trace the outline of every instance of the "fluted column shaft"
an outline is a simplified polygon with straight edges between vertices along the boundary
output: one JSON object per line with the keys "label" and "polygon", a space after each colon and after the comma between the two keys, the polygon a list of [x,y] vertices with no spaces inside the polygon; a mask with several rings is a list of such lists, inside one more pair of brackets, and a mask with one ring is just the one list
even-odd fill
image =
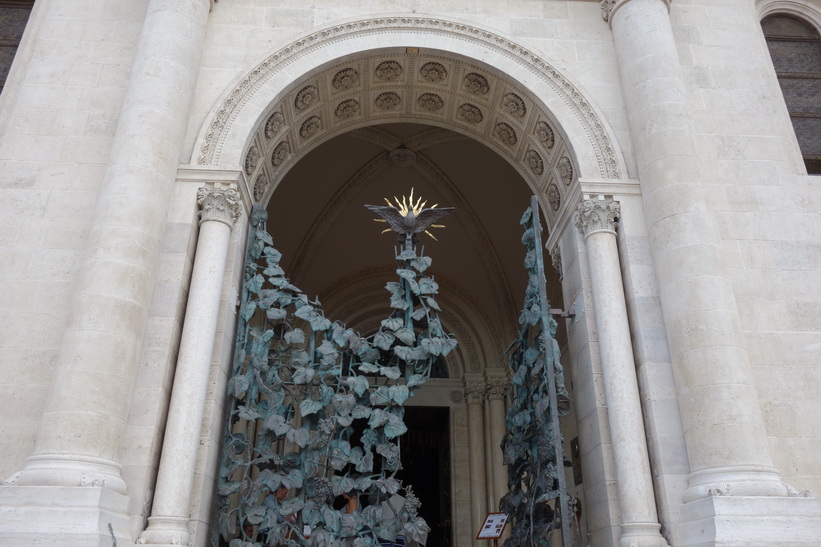
{"label": "fluted column shaft", "polygon": [[492,497],[493,503],[489,510],[498,511],[500,498],[508,492],[507,469],[503,461],[503,453],[499,445],[506,434],[505,423],[505,400],[508,384],[506,372],[502,370],[496,370],[488,369],[486,373],[486,397],[488,402],[489,428],[491,437],[489,442],[491,450],[492,487]]}
{"label": "fluted column shaft", "polygon": [[209,6],[209,0],[152,0],[148,6],[117,128],[89,236],[86,257],[76,289],[34,450],[21,474],[17,484],[76,486],[93,483],[124,494],[126,485],[120,476],[119,451],[125,426],[154,283],[155,273],[202,45]]}
{"label": "fluted column shaft", "polygon": [[616,239],[615,221],[619,213],[619,203],[611,201],[588,200],[581,203],[576,220],[577,226],[584,235],[588,258],[609,423],[617,477],[617,489],[622,522],[620,544],[624,546],[663,546],[668,544],[660,534],[640,399]]}
{"label": "fluted column shaft", "polygon": [[[470,500],[471,526],[472,534],[478,532],[485,519],[487,512],[487,487],[485,477],[485,450],[483,404],[486,389],[483,377],[479,374],[466,373],[464,377],[468,419],[468,429],[470,480]],[[483,541],[473,539],[473,543],[476,547],[483,545]]]}
{"label": "fluted column shaft", "polygon": [[718,485],[734,484],[733,492],[740,495],[783,495],[786,491],[772,465],[758,398],[752,382],[732,286],[726,270],[718,225],[708,206],[706,179],[699,168],[695,134],[680,71],[679,58],[665,0],[630,0],[616,3],[610,17],[640,181],[648,231],[679,395],[679,401],[691,469],[690,488],[684,500],[699,498]]}
{"label": "fluted column shaft", "polygon": [[223,280],[233,224],[240,214],[239,194],[234,190],[199,188],[198,201],[202,208],[199,234],[177,364],[168,415],[151,516],[147,527],[137,543],[159,545],[187,545],[189,541],[188,525],[196,463],[220,305]]}

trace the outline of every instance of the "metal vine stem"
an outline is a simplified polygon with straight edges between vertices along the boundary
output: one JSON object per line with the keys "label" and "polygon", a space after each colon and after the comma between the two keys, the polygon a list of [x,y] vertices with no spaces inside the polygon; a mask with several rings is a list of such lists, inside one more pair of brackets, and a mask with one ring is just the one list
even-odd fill
{"label": "metal vine stem", "polygon": [[522,240],[527,249],[525,265],[529,275],[524,304],[519,320],[521,326],[518,339],[508,348],[512,377],[509,393],[511,403],[506,412],[506,434],[501,444],[505,463],[508,467],[508,491],[500,502],[500,509],[509,515],[512,525],[511,536],[505,541],[505,547],[545,546],[551,544],[550,540],[553,530],[560,528],[564,547],[571,546],[571,517],[563,467],[563,444],[558,417],[568,414],[571,403],[565,388],[558,345],[554,336],[557,324],[550,315],[546,290],[541,238],[541,227],[537,197],[533,196],[530,207],[524,213],[521,222],[525,229]]}

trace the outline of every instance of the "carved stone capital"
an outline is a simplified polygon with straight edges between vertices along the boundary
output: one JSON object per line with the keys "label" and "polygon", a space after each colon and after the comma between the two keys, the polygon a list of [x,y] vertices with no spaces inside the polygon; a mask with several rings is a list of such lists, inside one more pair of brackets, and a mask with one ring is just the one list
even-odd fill
{"label": "carved stone capital", "polygon": [[[604,20],[609,22],[612,16],[614,11],[630,0],[600,0],[601,10],[601,15]],[[669,6],[672,0],[662,0],[669,10]]]}
{"label": "carved stone capital", "polygon": [[198,189],[197,198],[197,203],[201,207],[200,216],[200,224],[209,221],[216,221],[225,223],[230,227],[239,218],[241,210],[240,195],[236,190],[228,188],[219,188],[203,187]]}
{"label": "carved stone capital", "polygon": [[506,378],[502,377],[488,377],[486,381],[486,397],[488,401],[497,400],[504,400],[508,389],[508,382]]}
{"label": "carved stone capital", "polygon": [[484,380],[477,379],[475,380],[465,380],[465,385],[464,389],[466,402],[468,405],[473,404],[480,404],[485,400],[486,386]]}
{"label": "carved stone capital", "polygon": [[620,213],[620,203],[610,200],[586,200],[581,202],[578,208],[575,223],[580,232],[587,238],[592,234],[603,231],[611,233],[615,235],[615,230]]}

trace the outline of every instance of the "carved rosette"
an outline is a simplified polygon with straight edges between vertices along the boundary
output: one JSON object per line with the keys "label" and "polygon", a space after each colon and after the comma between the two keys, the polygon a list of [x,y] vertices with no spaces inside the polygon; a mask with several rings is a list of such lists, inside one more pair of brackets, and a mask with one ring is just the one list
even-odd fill
{"label": "carved rosette", "polygon": [[304,139],[309,138],[315,134],[320,130],[322,126],[321,119],[317,116],[310,116],[301,126],[299,132],[300,136]]}
{"label": "carved rosette", "polygon": [[516,144],[517,140],[517,136],[515,131],[509,124],[501,122],[497,124],[494,131],[494,135],[501,141],[511,146]]}
{"label": "carved rosette", "polygon": [[201,209],[200,214],[200,224],[209,221],[216,221],[224,223],[230,227],[239,218],[241,210],[240,195],[236,190],[228,188],[216,188],[200,187],[197,193],[197,202]]}
{"label": "carved rosette", "polygon": [[483,120],[483,114],[479,108],[469,103],[464,103],[459,108],[457,114],[458,118],[469,123],[478,124]]}
{"label": "carved rosette", "polygon": [[572,182],[574,173],[572,163],[570,159],[566,156],[563,156],[559,161],[557,167],[559,171],[560,178],[565,185],[568,185]]}
{"label": "carved rosette", "polygon": [[477,73],[473,72],[466,75],[463,82],[463,87],[469,92],[475,95],[486,95],[489,91],[489,84],[487,78]]}
{"label": "carved rosette", "polygon": [[272,166],[277,167],[282,164],[289,154],[290,152],[290,144],[286,141],[282,141],[275,147],[272,153],[271,158],[271,162]]}
{"label": "carved rosette", "polygon": [[400,147],[388,152],[388,156],[393,163],[400,167],[407,167],[412,165],[416,162],[417,156],[414,151],[404,147]]}
{"label": "carved rosette", "polygon": [[560,207],[561,203],[561,196],[558,187],[555,183],[551,183],[547,190],[547,198],[550,205],[553,211],[558,211]]}
{"label": "carved rosette", "polygon": [[605,21],[609,21],[610,15],[618,0],[600,0],[601,13],[602,17]]}
{"label": "carved rosette", "polygon": [[341,70],[335,74],[332,80],[332,84],[334,88],[340,91],[349,89],[358,85],[359,83],[359,73],[353,68],[348,68]]}
{"label": "carved rosette", "polygon": [[553,148],[555,141],[555,137],[554,133],[552,129],[548,123],[544,121],[541,121],[537,123],[535,134],[543,145],[548,149]]}
{"label": "carved rosette", "polygon": [[397,93],[393,92],[385,92],[377,96],[375,100],[375,105],[378,109],[383,110],[391,110],[395,109],[399,107],[401,103],[401,97]]}
{"label": "carved rosette", "polygon": [[253,192],[253,197],[256,202],[261,202],[262,199],[269,186],[269,182],[266,175],[262,173],[258,175],[254,183]]}
{"label": "carved rosette", "polygon": [[534,149],[529,149],[525,155],[525,160],[527,164],[533,173],[538,176],[542,175],[544,172],[544,163],[542,158]]}
{"label": "carved rosette", "polygon": [[376,68],[374,73],[376,78],[382,81],[391,81],[398,80],[401,76],[403,70],[400,64],[396,61],[382,61]]}
{"label": "carved rosette", "polygon": [[517,95],[513,93],[508,93],[504,95],[502,102],[502,108],[507,112],[513,116],[520,118],[524,117],[526,113],[526,107],[524,101]]}
{"label": "carved rosette", "polygon": [[251,175],[255,169],[257,165],[260,155],[257,147],[252,145],[249,150],[246,156],[244,164],[246,175]]}
{"label": "carved rosette", "polygon": [[615,235],[615,231],[620,213],[620,203],[610,200],[585,200],[579,205],[575,221],[576,226],[585,237],[597,232],[605,231]]}
{"label": "carved rosette", "polygon": [[423,80],[432,83],[441,83],[445,81],[447,77],[447,71],[442,64],[435,62],[427,62],[420,69],[420,75]]}
{"label": "carved rosette", "polygon": [[466,402],[468,405],[473,404],[482,404],[485,398],[486,389],[486,385],[484,381],[465,381],[465,387],[464,389]]}
{"label": "carved rosette", "polygon": [[276,112],[272,113],[266,122],[264,130],[265,137],[269,139],[273,138],[284,126],[284,117],[281,112]]}
{"label": "carved rosette", "polygon": [[348,119],[357,116],[360,112],[360,106],[357,100],[349,99],[338,104],[334,112],[336,117],[341,120]]}
{"label": "carved rosette", "polygon": [[319,99],[319,90],[313,85],[306,86],[298,92],[294,100],[294,107],[299,110],[303,110],[309,107]]}
{"label": "carved rosette", "polygon": [[417,100],[417,106],[422,110],[430,112],[435,112],[440,110],[444,107],[444,102],[440,96],[432,93],[422,93]]}

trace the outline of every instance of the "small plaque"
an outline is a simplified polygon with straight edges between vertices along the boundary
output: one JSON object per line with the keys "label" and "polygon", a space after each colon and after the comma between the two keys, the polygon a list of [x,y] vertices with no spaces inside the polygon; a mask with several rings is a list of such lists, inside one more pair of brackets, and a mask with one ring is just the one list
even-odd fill
{"label": "small plaque", "polygon": [[488,513],[488,514],[481,528],[476,537],[476,539],[496,539],[500,538],[505,528],[508,517],[507,513],[496,512]]}

